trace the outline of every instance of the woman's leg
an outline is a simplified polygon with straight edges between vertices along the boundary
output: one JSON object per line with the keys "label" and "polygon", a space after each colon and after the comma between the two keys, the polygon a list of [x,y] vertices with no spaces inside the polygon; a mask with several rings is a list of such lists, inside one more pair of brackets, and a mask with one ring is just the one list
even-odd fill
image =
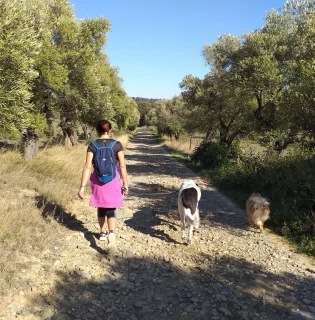
{"label": "woman's leg", "polygon": [[98,213],[98,217],[101,230],[102,231],[106,230],[105,229],[105,225],[107,219],[108,232],[113,232],[115,231],[116,223],[116,209],[114,208],[99,208]]}
{"label": "woman's leg", "polygon": [[103,217],[98,216],[98,220],[100,228],[100,232],[105,232],[106,230],[106,217],[107,216]]}
{"label": "woman's leg", "polygon": [[108,217],[107,219],[107,223],[109,232],[114,232],[115,230],[116,222],[116,218],[114,217]]}
{"label": "woman's leg", "polygon": [[106,229],[105,225],[107,214],[106,216],[107,211],[106,213],[106,208],[97,208],[98,221],[99,223],[100,228],[100,232],[105,232],[105,227]]}
{"label": "woman's leg", "polygon": [[106,213],[106,208],[98,208],[97,210],[98,216],[98,220],[100,228],[100,240],[106,240],[107,237],[106,232],[106,222],[107,218]]}
{"label": "woman's leg", "polygon": [[114,231],[115,231],[116,221],[116,213],[115,208],[110,208],[112,209],[108,209],[107,214],[107,221],[109,233],[108,236],[108,247],[107,249],[109,254],[113,254],[116,250],[116,237]]}

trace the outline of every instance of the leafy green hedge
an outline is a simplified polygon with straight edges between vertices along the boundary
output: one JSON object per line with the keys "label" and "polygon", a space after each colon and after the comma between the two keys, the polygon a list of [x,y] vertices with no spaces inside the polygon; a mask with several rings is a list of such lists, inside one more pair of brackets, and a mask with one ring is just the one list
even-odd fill
{"label": "leafy green hedge", "polygon": [[237,154],[236,149],[229,150],[222,146],[217,143],[209,141],[206,141],[201,143],[198,147],[196,147],[191,156],[191,160],[196,164],[200,164],[203,168],[208,169],[213,169],[224,164],[232,162],[237,158]]}

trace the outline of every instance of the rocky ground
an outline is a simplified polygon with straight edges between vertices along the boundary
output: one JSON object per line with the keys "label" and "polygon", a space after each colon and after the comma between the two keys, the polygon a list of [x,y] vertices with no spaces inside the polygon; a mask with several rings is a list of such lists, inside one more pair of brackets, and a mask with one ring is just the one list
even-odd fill
{"label": "rocky ground", "polygon": [[[55,246],[44,252],[42,259],[30,257],[29,268],[21,271],[20,286],[1,298],[0,307],[0,319],[97,319],[128,319],[132,320],[143,319],[267,319],[315,319],[315,266],[314,261],[298,253],[282,239],[268,230],[262,235],[255,229],[249,228],[244,212],[189,170],[171,158],[146,129],[140,129],[129,144],[126,158],[130,180],[130,194],[125,199],[125,206],[118,210],[117,251],[114,256],[107,255],[105,244],[97,239],[98,230],[95,209],[88,207],[88,198],[85,202],[75,201],[71,213],[62,213],[63,227],[62,238]],[[201,227],[193,236],[193,244],[189,246],[182,241],[177,209],[177,191],[184,178],[195,179],[202,191],[202,198],[200,203]]]}

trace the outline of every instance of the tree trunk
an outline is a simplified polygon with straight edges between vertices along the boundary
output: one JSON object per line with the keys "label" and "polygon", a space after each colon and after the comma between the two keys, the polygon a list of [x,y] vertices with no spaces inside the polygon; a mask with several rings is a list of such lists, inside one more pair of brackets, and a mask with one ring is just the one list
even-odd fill
{"label": "tree trunk", "polygon": [[90,134],[88,132],[88,128],[87,124],[82,124],[82,128],[84,135],[86,141],[88,141],[89,137],[90,139]]}
{"label": "tree trunk", "polygon": [[191,133],[190,138],[189,150],[191,150],[192,146],[193,133],[192,135]]}
{"label": "tree trunk", "polygon": [[226,146],[227,144],[228,129],[225,127],[221,125],[220,129],[219,130],[220,134],[219,135],[219,144],[222,146]]}
{"label": "tree trunk", "polygon": [[72,121],[66,118],[65,118],[61,120],[60,126],[63,132],[64,138],[64,143],[66,147],[71,147],[77,144],[78,142],[78,137],[73,125]]}
{"label": "tree trunk", "polygon": [[211,128],[209,128],[206,133],[205,140],[211,140],[214,132],[215,131]]}
{"label": "tree trunk", "polygon": [[72,131],[68,131],[64,132],[64,136],[65,140],[64,139],[65,146],[70,147],[74,146],[78,144],[78,138],[77,134],[74,130]]}
{"label": "tree trunk", "polygon": [[33,129],[31,128],[27,128],[26,132],[23,134],[22,139],[22,150],[23,156],[25,160],[31,160],[35,158],[37,154],[39,145],[39,138],[37,134],[35,134]]}
{"label": "tree trunk", "polygon": [[45,116],[47,125],[46,135],[50,138],[52,138],[56,135],[55,134],[53,126],[53,122],[54,118],[52,111],[48,108],[47,104],[45,104],[44,111]]}
{"label": "tree trunk", "polygon": [[159,128],[157,128],[158,136],[161,137],[162,137],[163,133],[161,129]]}
{"label": "tree trunk", "polygon": [[294,143],[299,140],[295,137],[290,137],[283,140],[280,140],[280,139],[276,141],[274,146],[274,150],[277,151],[279,156],[283,155],[285,151],[290,144],[294,144]]}
{"label": "tree trunk", "polygon": [[[255,119],[259,121],[261,123],[268,128],[273,128],[276,109],[276,105],[273,101],[269,101],[264,104],[263,103],[262,93],[258,94],[256,94],[257,107],[253,114],[254,114]],[[268,108],[271,114],[267,120],[266,116],[264,117],[262,113]],[[277,93],[278,94],[281,90],[280,88]]]}

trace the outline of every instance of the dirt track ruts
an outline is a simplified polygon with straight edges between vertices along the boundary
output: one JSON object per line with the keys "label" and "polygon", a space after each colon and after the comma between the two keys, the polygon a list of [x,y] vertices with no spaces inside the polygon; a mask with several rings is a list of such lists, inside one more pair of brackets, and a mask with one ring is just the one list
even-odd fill
{"label": "dirt track ruts", "polygon": [[[107,256],[104,244],[97,240],[96,210],[88,207],[87,202],[75,201],[69,213],[64,213],[64,238],[61,245],[44,253],[43,259],[35,259],[29,269],[21,275],[22,288],[16,288],[7,296],[2,298],[0,305],[0,319],[149,319],[266,319],[315,319],[315,261],[298,253],[280,237],[267,230],[263,235],[248,226],[244,212],[188,169],[177,162],[161,147],[147,129],[141,128],[130,142],[126,156],[130,183],[130,194],[126,197],[124,207],[118,210],[117,249],[116,256]],[[201,227],[193,236],[193,245],[187,246],[181,239],[180,225],[177,212],[177,189],[185,177],[195,179],[202,191],[200,206]]]}

